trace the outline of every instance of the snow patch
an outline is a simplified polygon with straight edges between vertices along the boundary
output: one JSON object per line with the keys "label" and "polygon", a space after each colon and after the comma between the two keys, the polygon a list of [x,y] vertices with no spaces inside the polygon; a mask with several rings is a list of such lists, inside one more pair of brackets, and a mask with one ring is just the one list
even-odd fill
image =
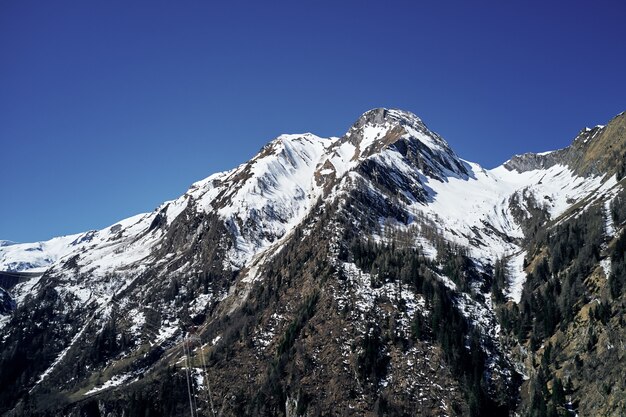
{"label": "snow patch", "polygon": [[114,376],[103,384],[95,387],[84,394],[84,396],[92,395],[93,394],[118,386],[122,384],[131,378],[131,374],[123,374],[121,375],[116,375]]}
{"label": "snow patch", "polygon": [[525,250],[510,257],[507,264],[508,280],[508,290],[507,297],[519,304],[521,298],[524,284],[527,278],[526,273],[524,270],[524,261],[526,254]]}

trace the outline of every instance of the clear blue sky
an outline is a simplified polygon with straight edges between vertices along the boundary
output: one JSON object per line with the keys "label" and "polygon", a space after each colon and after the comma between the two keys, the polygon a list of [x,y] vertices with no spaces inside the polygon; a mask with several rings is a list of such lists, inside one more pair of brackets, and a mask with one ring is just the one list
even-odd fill
{"label": "clear blue sky", "polygon": [[248,160],[265,143],[280,133],[312,132],[322,136],[341,135],[360,114],[373,107],[393,107],[414,111],[434,130],[443,135],[460,156],[492,168],[516,153],[565,147],[583,126],[602,124],[626,108],[626,1],[611,1],[308,1],[62,1],[0,1],[0,196],[0,240],[29,241],[104,227],[130,215],[154,209],[160,202],[180,196],[195,181]]}

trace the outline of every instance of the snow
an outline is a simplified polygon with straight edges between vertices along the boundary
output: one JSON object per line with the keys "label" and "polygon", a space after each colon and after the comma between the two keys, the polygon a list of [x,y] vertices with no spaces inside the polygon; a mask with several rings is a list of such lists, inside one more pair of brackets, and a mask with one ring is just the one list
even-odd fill
{"label": "snow", "polygon": [[426,133],[419,131],[412,127],[405,127],[409,135],[415,138],[428,147],[436,153],[440,153],[444,155],[444,156],[448,153],[449,149],[443,140],[436,140],[430,135]]}
{"label": "snow", "polygon": [[345,142],[334,149],[333,153],[323,161],[327,160],[330,161],[333,166],[336,173],[337,177],[341,177],[354,165],[355,161],[358,156],[356,152],[356,148],[351,142]]}
{"label": "snow", "polygon": [[65,349],[60,353],[52,364],[42,373],[37,381],[30,391],[31,393],[37,385],[44,381],[47,377],[54,369],[64,358],[68,352],[82,335],[86,329],[91,323],[94,317],[93,313],[90,318],[86,322],[86,323],[74,336],[71,341]]}
{"label": "snow", "polygon": [[94,394],[102,391],[108,389],[118,386],[122,384],[132,377],[130,374],[124,374],[120,375],[116,375],[114,376],[103,384],[95,387],[84,394],[86,396]]}
{"label": "snow", "polygon": [[610,277],[612,266],[611,257],[607,257],[599,262],[603,270],[604,274],[607,279]]}
{"label": "snow", "polygon": [[[523,232],[513,215],[509,203],[511,196],[532,197],[537,204],[545,208],[553,219],[563,214],[574,202],[579,201],[595,191],[605,191],[612,186],[612,181],[602,182],[601,176],[588,179],[575,176],[568,167],[556,165],[548,169],[523,172],[510,171],[502,166],[491,170],[485,170],[476,164],[467,162],[471,172],[469,178],[448,177],[445,182],[425,177],[425,186],[429,188],[432,201],[425,206],[417,203],[410,207],[414,214],[421,213],[428,218],[436,219],[446,239],[470,248],[473,256],[479,260],[492,261],[497,257],[508,256],[521,250],[516,244],[505,241],[496,234],[489,233],[484,226],[489,225],[506,236],[519,239],[523,237]],[[523,205],[525,199],[519,198]],[[527,211],[527,207],[521,206]]]}
{"label": "snow", "polygon": [[146,317],[144,311],[138,309],[134,309],[130,311],[129,316],[132,322],[132,324],[129,330],[131,334],[136,335],[140,334],[141,330],[144,326],[146,322]]}
{"label": "snow", "polygon": [[[144,234],[148,229],[154,218],[157,214],[155,212],[148,215],[141,215],[137,221],[126,227],[121,222],[124,233],[122,237],[118,239],[110,239],[111,233],[99,232],[97,235],[98,240],[96,245],[90,250],[83,253],[79,253],[79,266],[88,266],[91,275],[102,276],[114,271],[121,271],[127,267],[137,263],[145,259],[151,255],[152,249],[160,240],[160,234],[156,233],[150,233]],[[134,268],[135,273],[141,272]]]}
{"label": "snow", "polygon": [[449,289],[453,291],[456,291],[457,287],[455,283],[449,278],[443,275],[437,274],[436,273],[437,278]]}
{"label": "snow", "polygon": [[36,276],[28,280],[17,284],[10,292],[13,298],[16,302],[18,306],[23,302],[27,295],[31,293],[36,285],[40,282],[41,276]]}
{"label": "snow", "polygon": [[[151,214],[140,214],[126,219],[99,231],[91,231],[83,233],[53,238],[47,241],[31,243],[15,244],[0,247],[0,270],[31,272],[43,272],[59,261],[66,260],[79,253],[88,252],[92,249],[107,246],[120,250],[120,237],[127,236],[127,239],[135,238],[137,233],[148,227],[155,213]],[[101,258],[100,253],[93,258]],[[107,262],[103,258],[102,263]]]}
{"label": "snow", "polygon": [[524,259],[526,255],[526,251],[522,251],[510,257],[507,264],[508,290],[507,297],[518,303],[520,302],[524,284],[527,277],[523,267]]}
{"label": "snow", "polygon": [[16,243],[9,245],[4,245],[0,246],[0,270],[9,271],[21,271],[28,272],[38,271],[50,265],[64,255],[74,250],[76,246],[71,244],[79,239],[85,234],[76,234],[53,238],[50,241],[30,243]]}
{"label": "snow", "polygon": [[204,179],[193,184],[187,192],[186,194],[194,201],[199,211],[207,212],[212,210],[211,202],[218,196],[221,191],[223,191],[222,182],[231,177],[236,172],[242,169],[246,165],[242,165],[235,169],[227,171],[216,173]]}
{"label": "snow", "polygon": [[569,167],[557,164],[547,169],[541,169],[520,173],[516,171],[510,171],[501,166],[490,171],[499,181],[513,187],[511,191],[522,192],[534,196],[537,203],[542,204],[547,208],[552,218],[556,218],[574,203],[602,184],[602,177],[586,178],[576,176]]}
{"label": "snow", "polygon": [[[319,163],[327,148],[334,142],[330,139],[324,139],[311,134],[281,135],[264,148],[261,152],[248,163],[220,177],[221,185],[201,195],[197,205],[200,210],[208,211],[215,210],[224,220],[235,239],[236,244],[231,253],[231,260],[238,268],[242,266],[255,255],[272,244],[274,240],[283,236],[300,222],[321,195],[321,189],[316,183],[314,175]],[[244,228],[243,224],[255,223],[255,229]]]}
{"label": "snow", "polygon": [[166,221],[168,225],[172,224],[172,223],[186,207],[190,199],[189,195],[183,195],[182,197],[176,200],[170,201],[172,202],[167,203],[166,208],[166,213],[167,219]]}
{"label": "snow", "polygon": [[189,308],[189,312],[193,314],[198,314],[205,310],[212,297],[212,294],[201,294],[191,302]]}
{"label": "snow", "polygon": [[387,124],[378,125],[376,124],[369,124],[363,127],[363,136],[362,140],[358,144],[360,150],[360,154],[364,154],[367,149],[377,140],[382,138],[387,132],[391,127]]}
{"label": "snow", "polygon": [[612,238],[615,234],[616,231],[612,216],[610,207],[611,205],[612,199],[607,199],[604,204],[605,226],[605,233],[608,238]]}
{"label": "snow", "polygon": [[[347,287],[350,291],[335,294],[340,310],[353,304],[354,309],[351,309],[351,314],[355,314],[362,318],[366,312],[370,311],[375,305],[375,300],[382,298],[393,300],[399,297],[403,302],[405,310],[399,319],[402,330],[410,332],[410,322],[417,310],[424,311],[425,305],[425,301],[422,295],[409,290],[406,286],[402,286],[402,290],[398,294],[398,285],[392,282],[386,283],[378,288],[371,287],[371,275],[361,270],[353,263],[343,262],[340,266],[347,277],[346,282]],[[354,300],[350,293],[351,291],[354,295]]]}
{"label": "snow", "polygon": [[197,390],[200,391],[204,389],[204,373],[202,368],[192,368],[193,373],[196,384]]}
{"label": "snow", "polygon": [[473,175],[466,179],[450,177],[444,182],[433,179],[427,179],[426,185],[432,189],[431,194],[433,201],[425,208],[420,211],[428,217],[438,219],[445,237],[449,240],[473,248],[475,256],[479,258],[491,258],[497,253],[501,253],[512,249],[511,245],[501,241],[497,236],[482,234],[480,239],[482,243],[481,247],[472,244],[466,236],[475,236],[474,230],[482,229],[485,223],[489,223],[500,231],[512,237],[522,237],[522,232],[519,226],[513,220],[508,204],[508,198],[515,189],[515,185],[508,182],[490,172],[484,170],[476,164],[469,163]]}
{"label": "snow", "polygon": [[438,256],[438,252],[432,242],[421,236],[416,238],[415,244],[417,248],[419,248],[421,253],[427,258],[431,260],[435,260]]}
{"label": "snow", "polygon": [[[505,180],[502,175],[482,169],[479,165],[463,161],[470,170],[470,177],[450,176],[443,181],[423,176],[419,176],[427,192],[429,201],[425,204],[415,201],[406,208],[413,218],[420,219],[426,218],[432,220],[441,234],[448,240],[470,248],[477,258],[490,260],[505,253],[519,250],[514,244],[506,242],[496,235],[491,233],[476,234],[477,230],[484,230],[486,223],[510,237],[519,238],[523,236],[522,230],[514,220],[507,200],[524,183],[521,179]],[[415,170],[396,150],[388,149],[374,157],[382,164],[397,169],[405,175],[415,175]],[[431,256],[437,255],[435,249],[423,240],[419,242]]]}
{"label": "snow", "polygon": [[[23,303],[25,298],[31,293],[33,292],[33,288],[40,282],[41,276],[34,276],[28,280],[21,282],[16,285],[8,292],[18,307]],[[0,315],[0,331],[10,321],[11,315]],[[10,334],[6,333],[3,336],[3,340]]]}
{"label": "snow", "polygon": [[[615,197],[615,190],[611,190],[608,197],[604,202],[603,206],[605,219],[605,231],[606,241],[602,244],[602,249],[606,250],[608,246],[608,242],[615,236],[616,230],[612,215],[610,207],[614,197]],[[608,256],[600,261],[600,266],[601,266],[605,276],[608,279],[611,273],[612,267],[611,257]]]}
{"label": "snow", "polygon": [[164,322],[159,331],[154,342],[151,342],[151,345],[159,345],[168,340],[173,338],[179,329],[179,323],[178,319],[168,322]]}
{"label": "snow", "polygon": [[[108,272],[126,266],[146,257],[149,253],[152,245],[148,244],[152,238],[153,243],[157,240],[152,236],[147,236],[140,240],[137,236],[146,230],[156,215],[156,211],[153,213],[136,215],[101,230],[54,238],[48,241],[13,245],[0,247],[0,269],[25,271],[26,272],[43,272],[57,264],[62,263],[78,255],[80,265],[89,264],[90,271],[95,275],[102,276]],[[89,295],[82,291],[75,292],[80,299]]]}

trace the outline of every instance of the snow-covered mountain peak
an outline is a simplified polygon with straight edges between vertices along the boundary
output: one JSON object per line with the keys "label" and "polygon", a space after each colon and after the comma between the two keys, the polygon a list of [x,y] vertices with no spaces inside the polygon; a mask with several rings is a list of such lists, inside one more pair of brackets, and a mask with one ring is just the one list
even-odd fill
{"label": "snow-covered mountain peak", "polygon": [[253,159],[263,158],[273,154],[277,155],[278,154],[285,151],[285,149],[290,149],[294,147],[298,147],[305,146],[309,143],[316,142],[326,142],[328,139],[320,137],[314,134],[307,132],[308,133],[288,134],[282,134],[276,137],[263,146],[257,155],[254,156]]}
{"label": "snow-covered mountain peak", "polygon": [[302,134],[284,134],[277,137],[264,146],[251,160],[230,171],[214,175],[193,185],[187,194],[198,211],[206,213],[213,213],[222,219],[227,230],[233,238],[233,247],[231,253],[231,263],[237,267],[242,266],[253,256],[283,236],[306,215],[322,191],[315,179],[315,170],[326,155],[328,148],[338,139],[334,138],[322,138],[310,133]]}
{"label": "snow-covered mountain peak", "polygon": [[377,108],[364,113],[353,125],[350,129],[334,146],[338,148],[346,148],[348,144],[355,149],[351,160],[363,160],[380,154],[387,149],[393,149],[412,161],[414,166],[424,169],[424,174],[435,178],[442,179],[448,176],[468,176],[467,167],[453,151],[448,144],[442,137],[428,129],[419,117],[408,111],[393,109]]}
{"label": "snow-covered mountain peak", "polygon": [[404,125],[423,126],[423,122],[418,116],[411,112],[398,109],[375,108],[363,113],[355,123],[352,128],[357,129],[362,126],[369,124],[373,125],[396,124]]}
{"label": "snow-covered mountain peak", "polygon": [[428,130],[419,117],[410,112],[393,109],[378,108],[367,111],[359,117],[340,142],[349,142],[358,147],[363,151],[376,142],[380,144],[390,144],[404,134],[408,133],[409,129],[423,132]]}

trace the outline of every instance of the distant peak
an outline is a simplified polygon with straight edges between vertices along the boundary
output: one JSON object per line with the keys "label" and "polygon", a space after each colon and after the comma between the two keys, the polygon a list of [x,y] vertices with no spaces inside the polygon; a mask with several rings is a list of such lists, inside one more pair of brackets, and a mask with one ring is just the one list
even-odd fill
{"label": "distant peak", "polygon": [[284,140],[290,141],[294,140],[311,139],[323,139],[318,136],[314,134],[309,132],[304,132],[306,133],[290,134],[282,134],[278,136],[275,140],[279,141]]}
{"label": "distant peak", "polygon": [[597,125],[593,127],[586,127],[581,130],[569,146],[555,151],[538,153],[528,153],[514,156],[502,165],[507,169],[522,172],[540,169],[546,169],[558,164],[568,166],[576,175],[584,177],[611,174],[617,170],[626,153],[626,119],[622,117],[623,113],[613,118],[607,125]]}
{"label": "distant peak", "polygon": [[291,134],[282,134],[276,137],[262,147],[257,156],[264,157],[270,154],[274,154],[281,151],[286,147],[298,146],[298,144],[317,142],[325,142],[332,143],[331,139],[320,137],[312,133],[308,132],[307,133]]}
{"label": "distant peak", "polygon": [[415,132],[426,132],[430,133],[419,117],[412,113],[407,111],[396,109],[376,108],[365,112],[361,115],[351,127],[344,137],[343,141],[348,141],[355,145],[359,144],[360,151],[364,150],[374,143],[378,143],[377,149],[372,149],[375,153],[383,145],[388,145],[401,137],[410,131]]}

